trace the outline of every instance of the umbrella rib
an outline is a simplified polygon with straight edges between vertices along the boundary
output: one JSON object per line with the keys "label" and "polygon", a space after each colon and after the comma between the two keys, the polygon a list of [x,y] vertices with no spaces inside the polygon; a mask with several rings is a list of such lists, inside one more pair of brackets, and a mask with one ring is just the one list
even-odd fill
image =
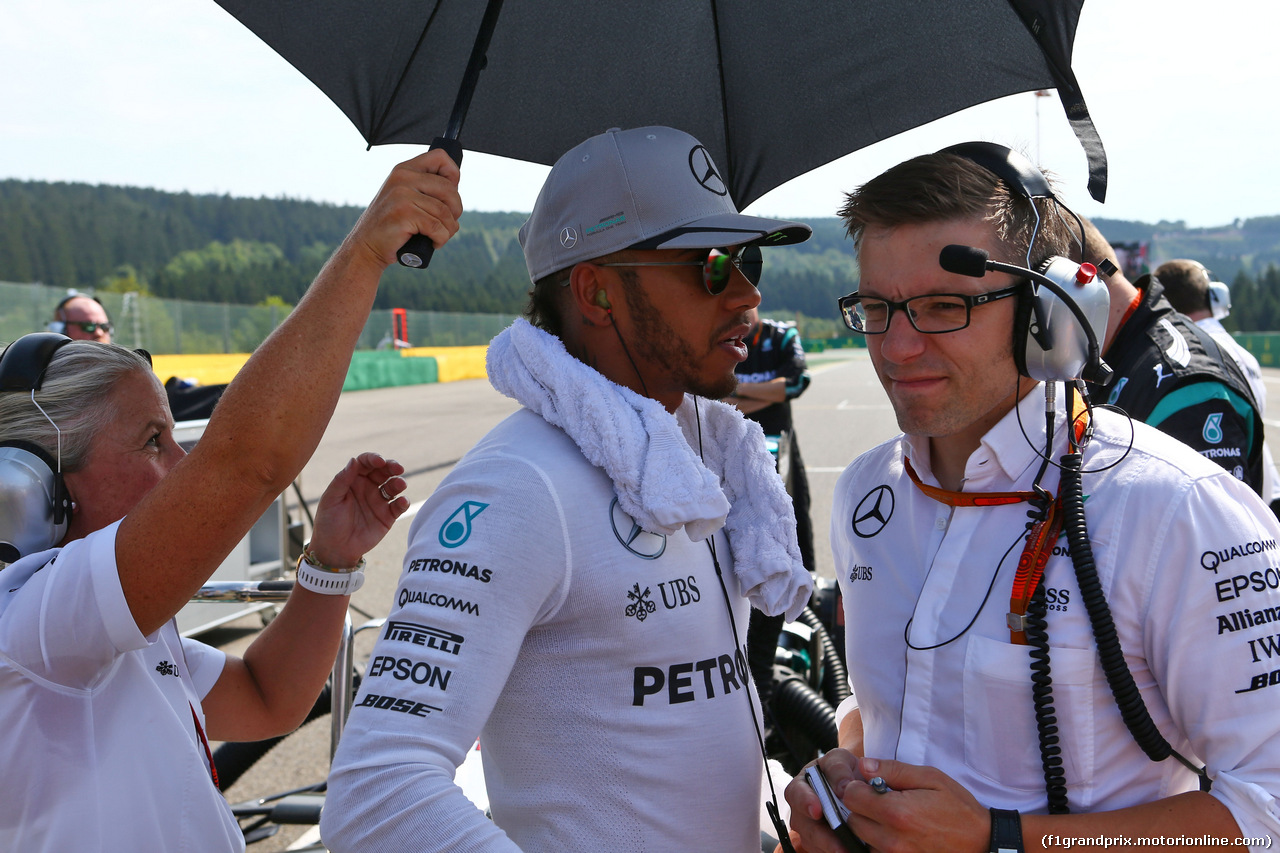
{"label": "umbrella rib", "polygon": [[370,149],[381,137],[383,125],[388,117],[418,53],[425,41],[426,36],[432,25],[443,3],[438,1],[433,8],[420,33],[417,41],[410,55],[402,67],[401,73],[381,114],[374,123],[368,143]]}
{"label": "umbrella rib", "polygon": [[[732,188],[736,183],[736,172],[734,168],[733,155],[730,146],[728,104],[721,38],[718,16],[717,0],[710,0],[710,8],[712,19],[712,30],[715,35],[715,45],[721,102],[722,132],[725,148],[725,156],[726,162],[723,166],[730,177],[729,183]],[[731,195],[737,196],[731,189]],[[739,203],[734,197],[735,205]]]}

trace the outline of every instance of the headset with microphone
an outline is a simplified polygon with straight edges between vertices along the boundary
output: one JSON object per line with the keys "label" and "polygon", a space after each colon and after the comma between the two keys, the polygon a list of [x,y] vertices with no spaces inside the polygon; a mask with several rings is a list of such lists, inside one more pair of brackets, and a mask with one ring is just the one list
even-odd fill
{"label": "headset with microphone", "polygon": [[[989,260],[988,253],[975,247],[948,245],[939,254],[940,267],[955,274],[982,277],[988,269],[1026,278],[1028,290],[1020,297],[1014,325],[1014,357],[1020,374],[1045,382],[1051,436],[1054,382],[1065,382],[1068,389],[1068,412],[1074,411],[1069,394],[1080,389],[1079,379],[1105,385],[1113,372],[1102,360],[1097,330],[1106,328],[1110,305],[1108,290],[1094,265],[1051,256],[1033,271],[1030,259],[1041,219],[1033,199],[1050,199],[1064,209],[1044,177],[1025,157],[1003,146],[973,141],[942,150],[970,160],[1000,178],[1035,208],[1036,228],[1029,241],[1026,267]],[[1206,771],[1175,751],[1156,728],[1126,662],[1114,628],[1113,618],[1097,574],[1084,513],[1084,494],[1081,479],[1084,452],[1074,429],[1069,431],[1069,452],[1060,460],[1059,504],[1064,517],[1063,527],[1082,599],[1093,630],[1102,669],[1125,724],[1142,750],[1154,762],[1172,756],[1207,782]],[[1029,601],[1024,627],[1030,651],[1032,694],[1050,815],[1070,811],[1053,700],[1044,592],[1041,588]],[[1043,464],[1036,478],[1036,489],[1045,470]]]}
{"label": "headset with microphone", "polygon": [[[65,537],[70,522],[71,502],[61,471],[61,460],[52,457],[42,448],[28,441],[0,441],[0,563],[11,563],[24,556],[53,547]],[[41,332],[26,335],[10,344],[0,354],[0,393],[25,393],[33,396],[41,387],[45,371],[57,350],[72,340],[60,334]]]}
{"label": "headset with microphone", "polygon": [[[938,262],[948,272],[982,278],[988,269],[1026,278],[1028,293],[1019,296],[1014,325],[1014,357],[1019,374],[1044,382],[1069,381],[1081,378],[1104,385],[1112,372],[1101,358],[1099,330],[1105,331],[1110,305],[1109,292],[1093,264],[1080,264],[1057,255],[1046,260],[1035,270],[1029,268],[1033,233],[1026,267],[990,260],[987,252],[973,247],[953,245],[943,248]],[[1036,214],[1039,231],[1039,211],[1034,204],[1035,199],[1050,199],[1065,209],[1042,173],[1024,156],[1004,146],[985,142],[967,142],[939,151],[968,159],[1003,180],[1011,190],[1028,200]]]}
{"label": "headset with microphone", "polygon": [[[988,269],[1028,278],[1031,294],[1020,297],[1014,328],[1014,357],[1019,373],[1033,379],[1050,382],[1080,379],[1105,385],[1112,372],[1102,359],[1095,327],[1105,327],[1110,305],[1108,291],[1099,278],[1097,269],[1090,263],[1079,264],[1059,256],[1048,259],[1038,271],[989,259],[988,252],[971,246],[948,245],[940,252],[939,265],[949,272],[981,278]],[[1036,284],[1050,292],[1045,294],[1036,289]]]}

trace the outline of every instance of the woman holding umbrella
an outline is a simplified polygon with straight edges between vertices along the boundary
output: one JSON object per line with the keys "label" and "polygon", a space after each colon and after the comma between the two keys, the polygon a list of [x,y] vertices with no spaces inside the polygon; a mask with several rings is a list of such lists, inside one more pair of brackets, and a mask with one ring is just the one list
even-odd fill
{"label": "woman holding umbrella", "polygon": [[12,343],[0,358],[0,549],[10,564],[0,571],[0,818],[0,850],[243,850],[243,837],[217,787],[207,741],[262,739],[298,726],[321,688],[334,656],[349,595],[362,582],[362,558],[407,507],[401,465],[371,453],[360,454],[336,476],[321,500],[314,537],[299,564],[299,585],[278,618],[256,639],[241,661],[178,634],[172,618],[300,470],[317,446],[338,399],[352,351],[370,310],[382,271],[410,235],[422,232],[440,246],[457,231],[459,170],[442,152],[431,152],[397,167],[291,315],[255,353],[223,396],[198,446],[187,456],[175,442],[165,394],[143,354],[41,332]]}

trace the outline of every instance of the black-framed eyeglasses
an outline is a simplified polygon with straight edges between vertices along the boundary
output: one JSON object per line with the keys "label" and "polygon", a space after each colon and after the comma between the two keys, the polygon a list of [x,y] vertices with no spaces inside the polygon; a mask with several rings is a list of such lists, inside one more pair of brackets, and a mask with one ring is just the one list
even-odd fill
{"label": "black-framed eyeglasses", "polygon": [[758,286],[762,273],[762,257],[759,245],[750,244],[733,249],[725,248],[712,248],[703,261],[667,262],[614,262],[599,264],[605,267],[678,266],[703,266],[703,283],[710,295],[719,295],[727,288],[734,269],[739,269],[753,286]]}
{"label": "black-framed eyeglasses", "polygon": [[917,331],[926,334],[939,334],[962,330],[969,325],[972,307],[988,304],[1020,293],[1025,286],[1025,282],[1002,289],[974,295],[947,293],[921,295],[901,302],[862,296],[857,292],[841,297],[838,301],[840,312],[847,327],[853,331],[868,335],[882,334],[887,331],[894,312],[903,311]]}
{"label": "black-framed eyeglasses", "polygon": [[95,323],[93,322],[69,322],[65,325],[77,327],[86,334],[93,334],[100,328],[105,334],[111,334],[113,327],[110,322]]}

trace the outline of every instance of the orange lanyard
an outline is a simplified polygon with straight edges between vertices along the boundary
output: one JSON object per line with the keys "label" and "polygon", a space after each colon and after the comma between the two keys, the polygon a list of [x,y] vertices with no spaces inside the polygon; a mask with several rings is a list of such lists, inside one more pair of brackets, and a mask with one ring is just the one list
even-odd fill
{"label": "orange lanyard", "polygon": [[[1011,591],[1010,608],[1007,618],[1011,644],[1026,645],[1025,619],[1029,604],[1042,578],[1045,567],[1063,527],[1064,515],[1060,493],[1048,507],[1044,518],[1034,524],[1029,532],[1017,569]],[[1071,405],[1072,425],[1075,441],[1078,445],[1090,427],[1089,413],[1079,396],[1075,396]],[[1136,301],[1130,311],[1137,305]]]}
{"label": "orange lanyard", "polygon": [[[1051,503],[1044,519],[1035,523],[1027,537],[1025,546],[1020,557],[1011,592],[1010,609],[1007,619],[1012,644],[1026,645],[1025,616],[1030,601],[1042,577],[1045,566],[1062,528],[1063,515],[1060,498]],[[911,481],[927,496],[949,506],[979,507],[1007,505],[1037,499],[1039,495],[1032,491],[1010,492],[956,492],[924,484],[913,469],[908,458],[904,457],[904,467]]]}
{"label": "orange lanyard", "polygon": [[[1025,618],[1029,603],[1042,578],[1047,561],[1062,530],[1064,514],[1060,494],[1049,506],[1043,519],[1035,523],[1026,537],[1026,543],[1020,557],[1010,595],[1010,610],[1007,616],[1011,644],[1026,645]],[[1033,491],[997,492],[956,492],[922,483],[911,465],[909,458],[904,456],[904,468],[913,484],[925,495],[943,504],[954,507],[982,507],[1008,505],[1025,501],[1032,502],[1041,496]],[[1075,398],[1071,410],[1071,421],[1076,442],[1081,441],[1089,426],[1088,411],[1079,398]]]}
{"label": "orange lanyard", "polygon": [[1049,557],[1062,529],[1063,517],[1060,495],[1050,505],[1043,519],[1034,524],[1026,539],[1026,544],[1020,557],[1010,595],[1010,610],[1007,617],[1011,644],[1026,645],[1025,616],[1031,599],[1040,582]]}
{"label": "orange lanyard", "polygon": [[911,465],[909,458],[904,457],[904,467],[910,479],[923,494],[939,502],[953,507],[960,506],[967,507],[1008,505],[1031,500],[1038,497],[1037,493],[1030,491],[1008,492],[956,492],[925,484],[921,481]]}

